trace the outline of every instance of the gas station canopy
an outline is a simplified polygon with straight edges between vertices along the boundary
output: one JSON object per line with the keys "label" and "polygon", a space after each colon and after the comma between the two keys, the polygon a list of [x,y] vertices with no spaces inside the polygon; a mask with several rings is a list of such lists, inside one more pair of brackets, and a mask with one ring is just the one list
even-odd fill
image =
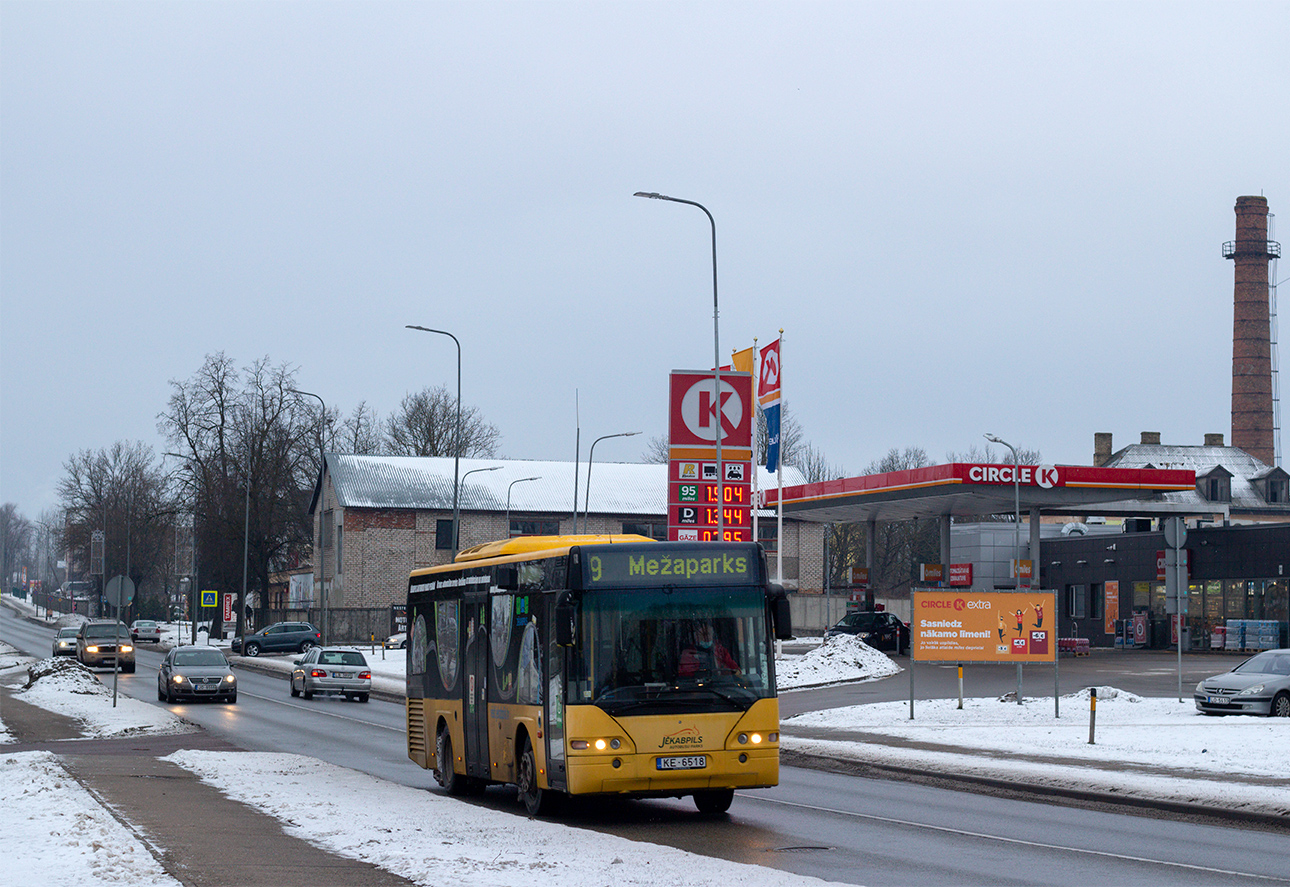
{"label": "gas station canopy", "polygon": [[[896,521],[944,516],[965,517],[1013,512],[1017,497],[1022,513],[1036,509],[1045,514],[1085,514],[1092,506],[1117,504],[1116,513],[1126,513],[1126,503],[1140,503],[1141,514],[1177,510],[1163,500],[1163,494],[1196,489],[1194,470],[1142,468],[1111,468],[1084,466],[1020,465],[1014,485],[1014,465],[954,463],[783,488],[783,515],[799,520],[832,523],[861,523],[871,521]],[[766,490],[767,506],[776,504],[778,490]]]}

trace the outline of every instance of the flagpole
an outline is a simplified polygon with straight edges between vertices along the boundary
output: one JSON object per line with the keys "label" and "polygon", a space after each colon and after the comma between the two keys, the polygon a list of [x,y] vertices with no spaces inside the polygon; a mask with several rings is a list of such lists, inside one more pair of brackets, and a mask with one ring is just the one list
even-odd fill
{"label": "flagpole", "polygon": [[777,581],[782,587],[783,579],[782,563],[783,535],[782,475],[783,455],[783,426],[784,398],[782,378],[783,338],[783,328],[779,332],[779,360],[778,371],[780,414],[780,452],[776,461],[777,479]]}
{"label": "flagpole", "polygon": [[[752,542],[759,542],[758,529],[759,525],[758,512],[760,503],[759,484],[759,460],[756,450],[756,438],[754,433],[752,441],[751,467],[752,473],[753,493],[750,512],[752,517]],[[750,389],[753,394],[752,399],[754,406],[754,429],[756,425],[756,412],[760,412],[760,404],[756,394],[757,387],[754,381],[759,378],[758,367],[757,337],[754,337],[752,375],[754,382]]]}

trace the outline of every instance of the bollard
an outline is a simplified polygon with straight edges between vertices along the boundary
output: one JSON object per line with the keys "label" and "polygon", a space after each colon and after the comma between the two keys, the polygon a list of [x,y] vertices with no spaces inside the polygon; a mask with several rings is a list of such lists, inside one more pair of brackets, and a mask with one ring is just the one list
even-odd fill
{"label": "bollard", "polygon": [[958,706],[959,711],[963,709],[963,664],[958,664],[958,689],[959,691]]}
{"label": "bollard", "polygon": [[1094,736],[1096,713],[1097,689],[1094,687],[1090,689],[1090,711],[1089,734],[1088,744],[1095,744]]}

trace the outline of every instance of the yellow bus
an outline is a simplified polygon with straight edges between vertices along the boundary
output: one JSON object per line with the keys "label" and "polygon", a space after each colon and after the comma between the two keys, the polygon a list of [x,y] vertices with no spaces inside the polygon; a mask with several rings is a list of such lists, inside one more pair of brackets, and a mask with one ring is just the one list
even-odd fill
{"label": "yellow bus", "polygon": [[639,535],[518,537],[463,550],[452,564],[413,571],[408,585],[407,730],[409,759],[434,771],[437,780],[451,795],[477,792],[491,784],[514,784],[530,815],[544,813],[563,796],[692,797],[701,813],[727,811],[735,789],[775,786],[780,757],[773,639],[791,637],[788,600],[782,588],[768,581],[764,553],[756,543],[655,542]]}

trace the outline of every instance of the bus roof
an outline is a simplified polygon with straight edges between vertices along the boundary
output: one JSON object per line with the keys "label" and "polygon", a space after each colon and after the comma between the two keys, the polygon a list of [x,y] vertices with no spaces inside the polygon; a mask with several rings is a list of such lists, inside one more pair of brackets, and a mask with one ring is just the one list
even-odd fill
{"label": "bus roof", "polygon": [[591,535],[526,536],[480,544],[460,551],[453,563],[411,571],[413,576],[430,574],[489,560],[506,561],[531,559],[536,553],[545,556],[557,556],[567,554],[572,547],[580,545],[592,545],[638,543],[652,543],[656,541],[644,536],[633,534],[589,534]]}

